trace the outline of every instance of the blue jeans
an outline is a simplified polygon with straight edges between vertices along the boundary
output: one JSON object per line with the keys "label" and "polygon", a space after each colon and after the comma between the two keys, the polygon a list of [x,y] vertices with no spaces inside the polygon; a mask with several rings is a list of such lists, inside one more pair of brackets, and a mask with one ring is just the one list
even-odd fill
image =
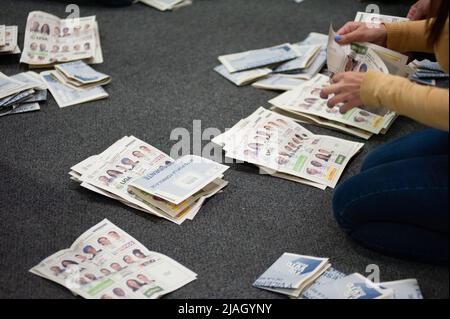
{"label": "blue jeans", "polygon": [[355,240],[367,247],[389,255],[437,264],[448,264],[449,250],[449,201],[448,197],[449,179],[448,132],[431,129],[409,135],[380,147],[369,153],[363,164],[361,172],[338,187],[334,193],[333,202],[334,215],[341,228]]}

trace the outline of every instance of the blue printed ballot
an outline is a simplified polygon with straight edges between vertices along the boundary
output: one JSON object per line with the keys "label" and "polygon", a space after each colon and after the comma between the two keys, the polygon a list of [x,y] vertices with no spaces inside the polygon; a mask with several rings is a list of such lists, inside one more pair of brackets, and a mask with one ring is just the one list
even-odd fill
{"label": "blue printed ballot", "polygon": [[333,282],[339,279],[346,277],[346,274],[343,273],[331,267],[325,271],[309,288],[304,291],[301,297],[301,299],[321,299],[321,295],[317,292],[317,288],[323,285],[325,285]]}
{"label": "blue printed ballot", "polygon": [[217,59],[224,65],[228,72],[232,73],[266,66],[290,60],[297,58],[299,55],[298,53],[291,44],[284,44],[268,48],[261,49],[221,56]]}
{"label": "blue printed ballot", "polygon": [[285,253],[262,275],[252,284],[256,287],[286,294],[291,296],[298,297],[304,288],[307,286],[325,271],[329,267],[328,258],[321,258]]}
{"label": "blue printed ballot", "polygon": [[60,108],[78,104],[85,103],[91,101],[102,99],[109,96],[101,86],[97,86],[92,88],[86,89],[77,89],[73,87],[61,82],[58,78],[56,72],[52,71],[45,71],[40,74],[42,79],[47,85],[49,90],[53,96]]}
{"label": "blue printed ballot", "polygon": [[221,177],[224,172],[228,169],[228,166],[223,165],[201,157],[192,155],[188,155],[181,158],[146,174],[129,185],[134,188],[163,199],[169,202],[177,205],[191,196],[206,186],[212,183],[216,178]]}
{"label": "blue printed ballot", "polygon": [[99,85],[108,83],[111,80],[109,76],[95,70],[83,61],[79,60],[78,61],[70,62],[62,64],[55,65],[55,69],[67,78],[74,81],[70,83],[78,86],[95,83]]}
{"label": "blue printed ballot", "polygon": [[385,299],[392,298],[393,294],[393,290],[389,289],[385,289],[375,284],[360,274],[356,273],[318,287],[317,286],[316,293],[321,299]]}
{"label": "blue printed ballot", "polygon": [[395,281],[389,282],[384,282],[380,284],[380,287],[393,290],[393,294],[392,299],[424,299],[419,285],[416,279],[406,279],[404,280]]}

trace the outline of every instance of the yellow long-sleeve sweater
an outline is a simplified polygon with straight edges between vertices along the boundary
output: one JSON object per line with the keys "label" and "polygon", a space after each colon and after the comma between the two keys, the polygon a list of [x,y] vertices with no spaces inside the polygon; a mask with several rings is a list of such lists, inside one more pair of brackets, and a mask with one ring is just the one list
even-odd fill
{"label": "yellow long-sleeve sweater", "polygon": [[[361,97],[364,104],[368,106],[377,107],[385,106],[399,114],[409,117],[428,126],[448,131],[449,129],[449,89],[444,89],[425,86],[413,83],[407,79],[378,72],[370,71],[365,76],[362,84],[361,93]],[[421,21],[386,24],[387,32],[387,47],[397,51],[434,52],[441,67],[448,73],[449,69],[449,20],[447,19],[444,31],[433,47],[428,44],[426,33],[426,21]]]}

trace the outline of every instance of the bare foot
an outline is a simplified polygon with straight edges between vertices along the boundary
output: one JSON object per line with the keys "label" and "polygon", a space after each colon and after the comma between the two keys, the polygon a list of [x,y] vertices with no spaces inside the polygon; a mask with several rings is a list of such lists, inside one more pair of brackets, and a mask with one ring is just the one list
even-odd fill
{"label": "bare foot", "polygon": [[414,4],[410,9],[407,16],[410,20],[418,20],[425,19],[428,15],[430,8],[430,4],[431,0],[420,0]]}

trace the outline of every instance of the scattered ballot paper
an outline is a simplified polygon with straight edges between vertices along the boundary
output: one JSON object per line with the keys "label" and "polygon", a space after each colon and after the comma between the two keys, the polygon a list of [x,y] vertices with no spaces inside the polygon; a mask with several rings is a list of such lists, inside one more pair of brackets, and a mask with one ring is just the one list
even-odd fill
{"label": "scattered ballot paper", "polygon": [[42,79],[47,85],[49,90],[60,108],[89,102],[106,98],[109,96],[108,94],[101,86],[89,87],[85,89],[79,89],[65,83],[63,81],[58,75],[56,71],[45,71],[40,73]]}
{"label": "scattered ballot paper", "polygon": [[292,60],[282,64],[274,69],[274,73],[292,72],[301,71],[305,69],[310,66],[314,59],[320,51],[321,47],[320,45],[292,45],[297,52],[298,57]]}
{"label": "scattered ballot paper", "polygon": [[34,111],[36,111],[40,109],[38,102],[46,101],[47,97],[47,88],[45,84],[36,73],[30,71],[17,74],[9,77],[1,73],[0,74],[0,116],[10,115]]}
{"label": "scattered ballot paper", "polygon": [[390,289],[394,292],[392,298],[393,299],[424,299],[419,285],[417,279],[407,279],[403,280],[388,282],[384,282],[379,284],[380,287],[386,289]]}
{"label": "scattered ballot paper", "polygon": [[18,41],[18,27],[16,26],[8,26],[2,25],[4,26],[0,26],[0,55],[8,55],[19,54],[22,52],[21,51],[17,43]]}
{"label": "scattered ballot paper", "polygon": [[298,51],[289,43],[284,44],[272,47],[227,55],[220,56],[218,59],[225,67],[229,73],[232,73],[267,66],[297,58],[299,55]]}
{"label": "scattered ballot paper", "polygon": [[214,68],[214,70],[221,75],[236,85],[239,86],[247,85],[248,84],[273,72],[270,68],[253,69],[253,70],[230,73],[227,70],[222,64]]}
{"label": "scattered ballot paper", "polygon": [[72,245],[69,249],[62,250],[45,259],[29,271],[34,274],[55,282],[67,288],[75,294],[87,299],[155,299],[181,288],[197,278],[196,274],[169,257],[156,252],[150,251],[136,239],[109,221],[105,219],[81,235]]}
{"label": "scattered ballot paper", "polygon": [[272,90],[286,91],[294,89],[298,86],[304,83],[306,80],[292,78],[286,77],[282,75],[273,74],[253,83],[252,86],[259,89]]}
{"label": "scattered ballot paper", "polygon": [[321,298],[319,299],[391,299],[394,293],[391,289],[382,288],[360,274],[355,273],[355,274],[350,275],[325,284],[318,286],[316,292]]}
{"label": "scattered ballot paper", "polygon": [[419,285],[416,279],[410,279],[388,282],[378,283],[374,283],[357,273],[348,275],[332,267],[327,258],[321,258],[284,253],[260,278],[258,278],[252,286],[274,292],[287,295],[291,298],[300,299],[423,299]]}
{"label": "scattered ballot paper", "polygon": [[29,13],[26,26],[24,48],[20,62],[28,64],[32,67],[48,67],[57,63],[78,60],[84,60],[91,64],[103,63],[103,59],[98,26],[95,16],[78,18],[62,19],[50,14],[39,11],[34,11]]}
{"label": "scattered ballot paper", "polygon": [[264,273],[254,282],[253,286],[263,289],[288,295],[294,297],[298,297],[307,286],[308,286],[316,279],[330,266],[327,258],[321,258],[285,253]]}
{"label": "scattered ballot paper", "polygon": [[55,65],[55,69],[63,76],[65,77],[65,81],[77,87],[82,87],[84,88],[90,85],[98,86],[108,84],[111,80],[110,76],[95,70],[90,66],[83,61],[76,61]]}
{"label": "scattered ballot paper", "polygon": [[[84,187],[99,194],[118,201],[133,208],[179,224],[187,220],[192,220],[200,210],[205,200],[220,192],[228,183],[222,179],[222,175],[226,168],[222,165],[202,159],[201,164],[205,170],[198,172],[199,166],[190,161],[199,158],[187,156],[176,161],[156,148],[132,136],[126,136],[116,142],[100,154],[92,156],[73,166],[70,172],[71,179],[79,183]],[[147,182],[146,177],[159,183],[158,187]],[[164,198],[175,199],[178,205]],[[138,188],[134,186],[139,179]],[[158,194],[158,196],[152,194],[148,191]]]}

